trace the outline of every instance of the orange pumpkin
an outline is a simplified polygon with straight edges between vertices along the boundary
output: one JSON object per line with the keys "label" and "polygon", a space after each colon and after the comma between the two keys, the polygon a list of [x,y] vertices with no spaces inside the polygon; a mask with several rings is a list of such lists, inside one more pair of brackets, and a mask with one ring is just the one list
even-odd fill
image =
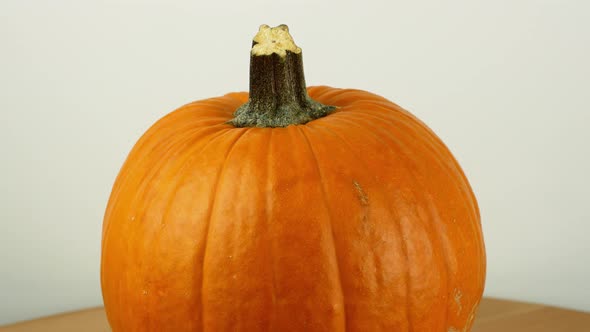
{"label": "orange pumpkin", "polygon": [[469,331],[483,291],[485,276],[485,254],[477,202],[458,163],[438,137],[413,115],[388,100],[365,91],[324,87],[305,88],[300,49],[293,44],[286,27],[263,27],[253,41],[250,93],[233,93],[188,104],[159,120],[135,145],[116,180],[104,219],[102,250],[101,279],[105,308],[113,331],[419,331],[450,332]]}

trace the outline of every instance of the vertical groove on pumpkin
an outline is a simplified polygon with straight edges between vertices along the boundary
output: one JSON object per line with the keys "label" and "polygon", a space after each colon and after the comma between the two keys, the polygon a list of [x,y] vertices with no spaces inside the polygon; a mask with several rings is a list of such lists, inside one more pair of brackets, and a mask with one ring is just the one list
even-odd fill
{"label": "vertical groove on pumpkin", "polygon": [[[138,179],[138,183],[144,195],[139,195],[134,198],[127,208],[127,211],[132,211],[137,208],[138,202],[142,203],[141,206],[149,206],[144,202],[144,197],[147,197],[151,190],[149,187],[153,181],[157,178],[170,159],[167,158],[162,158],[155,165],[150,168],[150,171],[145,173]],[[181,147],[189,146],[193,138],[192,136],[183,135],[179,135],[178,139],[169,141],[168,144],[161,144],[157,147],[164,151],[168,155],[176,154]],[[151,225],[145,225],[143,221],[148,210],[147,208],[143,208],[136,211],[135,225],[122,224],[126,227],[131,227],[129,237],[126,241],[133,243],[132,239],[139,233],[139,227],[147,227]],[[126,300],[118,300],[117,302],[123,304]],[[112,210],[113,212],[118,211],[119,207],[117,207]],[[104,247],[105,249],[109,246],[105,241]],[[217,126],[213,131],[220,130]],[[107,239],[111,239],[114,237],[104,237]],[[134,264],[138,263],[136,260]]]}
{"label": "vertical groove on pumpkin", "polygon": [[326,199],[327,192],[324,183],[323,177],[316,154],[310,141],[304,130],[307,127],[300,126],[296,126],[307,144],[313,160],[318,176],[323,199],[323,203],[327,211],[328,215],[328,225],[330,230],[330,234],[334,251],[333,253],[336,265],[338,279],[337,279],[340,292],[341,296],[342,308],[343,312],[342,319],[342,331],[346,331],[346,310],[344,289],[342,283],[342,276],[340,268],[340,260],[338,256],[338,251],[336,247],[336,242],[332,222],[332,212],[328,203]]}
{"label": "vertical groove on pumpkin", "polygon": [[[415,135],[411,135],[418,141],[422,141],[424,145],[432,155],[436,156],[439,166],[448,174],[454,178],[459,180],[461,184],[458,188],[464,200],[469,203],[468,206],[476,220],[480,219],[478,206],[469,183],[458,163],[449,150],[440,140],[426,125],[418,121],[413,125],[417,126],[425,132],[427,139],[421,138]],[[389,108],[383,105],[370,103],[372,107],[380,108],[389,111],[393,111],[411,120],[417,120],[410,114],[406,112],[398,112],[399,110]],[[471,228],[478,239],[483,245],[483,238],[480,225],[475,223],[471,223]],[[390,119],[382,117],[376,114],[365,114],[377,118],[381,121],[389,121]],[[395,121],[396,125],[402,125],[404,129],[411,128],[403,121]],[[478,249],[480,255],[485,253],[481,245]],[[452,159],[451,165],[447,162],[442,162],[442,160]],[[413,129],[409,132],[415,132]]]}
{"label": "vertical groove on pumpkin", "polygon": [[[408,331],[414,331],[411,314],[410,313],[411,299],[410,292],[412,280],[410,276],[409,269],[411,263],[409,262],[408,249],[406,243],[402,240],[400,244],[404,253],[405,265],[406,263],[405,270],[406,298],[405,309],[406,318],[408,325]],[[401,223],[397,214],[395,220],[396,218],[397,231],[400,238],[403,238],[403,231]],[[339,120],[348,124],[352,124],[361,130],[365,130],[365,127],[359,126],[356,122],[348,120],[344,118],[340,118]],[[369,167],[363,162],[363,158],[357,157],[357,159],[362,163],[368,172]],[[372,131],[368,133],[379,141],[379,137],[377,136]],[[337,135],[341,137],[342,141],[347,142],[342,136]],[[366,127],[371,129],[371,126]]]}
{"label": "vertical groove on pumpkin", "polygon": [[[478,224],[474,223],[470,225],[480,244],[478,247],[479,255],[485,258],[485,244],[483,240],[483,233],[481,229],[480,213],[478,204],[475,198],[472,187],[459,164],[448,148],[429,127],[410,113],[400,108],[401,110],[393,109],[385,105],[371,103],[371,106],[396,112],[403,117],[413,121],[412,123],[420,127],[426,135],[426,137],[433,147],[427,146],[431,154],[437,156],[440,160],[451,159],[450,166],[448,162],[440,163],[441,167],[455,178],[459,180],[462,185],[458,187],[462,196],[466,201],[470,202],[469,206],[472,211],[472,215],[479,221]],[[478,270],[483,282],[485,279],[485,266],[478,266]],[[405,122],[400,122],[399,124],[405,125]],[[372,115],[380,118],[378,115]],[[405,111],[400,113],[400,110]]]}
{"label": "vertical groove on pumpkin", "polygon": [[[425,129],[428,134],[429,142],[437,147],[430,150],[440,159],[450,159],[451,162],[442,163],[443,168],[452,173],[453,176],[460,181],[462,185],[458,187],[464,200],[470,202],[469,206],[472,211],[472,215],[478,220],[478,223],[469,223],[480,244],[477,249],[481,257],[485,257],[485,251],[483,237],[483,233],[481,230],[481,223],[479,207],[474,195],[473,190],[463,170],[454,156],[447,147],[430,128],[428,128],[425,124],[418,120],[418,123]],[[485,264],[482,266],[478,266],[478,271],[483,283],[485,280]],[[441,152],[445,154],[442,158],[441,156]]]}
{"label": "vertical groove on pumpkin", "polygon": [[[135,161],[136,166],[142,165],[147,160],[151,160],[152,154],[156,155],[158,150],[160,149],[164,150],[164,158],[158,158],[156,163],[150,167],[150,171],[144,173],[142,177],[137,181],[142,185],[146,184],[151,181],[147,181],[148,178],[152,179],[161,165],[167,160],[166,156],[172,151],[167,147],[170,145],[156,144],[149,150],[149,153],[139,154],[142,157]],[[117,198],[120,190],[122,190],[127,183],[128,179],[128,175],[127,172],[121,173],[115,182],[116,192],[114,192],[109,200],[115,202],[114,206],[109,206],[105,214],[108,218],[109,213],[117,208],[120,202]],[[121,170],[127,170],[127,160],[134,160],[131,155],[141,150],[144,144],[146,144],[151,141],[148,139],[160,133],[155,131],[148,136],[144,134],[131,152]],[[209,117],[204,119],[200,119],[194,123],[184,124],[188,127],[190,126],[201,127],[196,125],[196,123],[210,121]],[[175,137],[177,132],[182,131],[175,127],[175,130],[170,130],[170,138]],[[163,139],[158,142],[168,142],[170,139]],[[213,127],[224,127],[220,124]],[[151,130],[158,130],[159,128],[155,127]],[[133,202],[137,201],[137,195]],[[180,111],[180,109],[172,113]],[[138,192],[142,192],[139,189]]]}
{"label": "vertical groove on pumpkin", "polygon": [[408,332],[414,332],[413,322],[413,318],[410,312],[413,310],[412,299],[412,278],[410,272],[410,267],[411,263],[409,260],[408,248],[406,242],[404,241],[405,237],[405,233],[399,214],[395,219],[397,223],[398,230],[400,233],[402,239],[401,243],[404,254],[405,259],[406,259],[405,263],[406,283],[406,300],[405,304],[406,308],[406,314],[408,325]]}
{"label": "vertical groove on pumpkin", "polygon": [[[277,268],[276,255],[278,251],[276,247],[276,240],[274,236],[272,236],[269,242],[269,248],[268,252],[270,256],[272,277],[271,292],[271,314],[270,312],[268,331],[276,331],[277,303],[277,288],[276,272]],[[266,130],[269,134],[266,155],[266,181],[264,191],[272,194],[273,190],[272,186],[274,179],[272,164],[273,157],[272,152],[273,136],[274,130]],[[268,194],[264,196],[266,197],[265,211],[265,216],[269,234],[273,234],[273,230],[271,218],[273,205]]]}
{"label": "vertical groove on pumpkin", "polygon": [[[157,225],[145,222],[146,216],[150,211],[151,203],[158,199],[158,197],[151,197],[154,189],[152,183],[162,175],[163,171],[170,162],[172,156],[176,154],[179,148],[184,147],[189,145],[193,138],[189,136],[180,135],[176,135],[174,140],[169,140],[168,143],[161,147],[165,152],[165,157],[158,160],[154,167],[142,177],[139,188],[142,195],[136,195],[130,206],[135,206],[137,213],[134,213],[135,219],[132,225],[128,224],[127,227],[130,227],[129,243],[149,243],[154,238],[152,230]],[[145,258],[149,255],[142,255],[143,260],[134,261],[135,266],[144,266],[141,271],[149,269],[150,262]],[[135,237],[140,236],[140,233],[146,240],[144,241],[133,241]],[[144,248],[135,246],[135,251],[146,251]],[[146,322],[152,322],[150,317],[144,317]],[[142,201],[142,205],[135,204]],[[137,257],[134,253],[132,257]],[[147,307],[151,307],[151,302]]]}
{"label": "vertical groove on pumpkin", "polygon": [[[172,147],[176,145],[179,141],[184,143],[184,140],[172,140],[172,142],[165,140],[166,144],[160,143],[153,146],[150,152],[154,154],[160,150],[163,150],[163,158],[159,158],[149,169],[150,170],[142,174],[142,176],[137,179],[138,187],[138,192],[143,193],[140,195],[135,195],[131,202],[130,206],[136,206],[136,202],[141,202],[148,193],[148,190],[145,190],[152,181],[159,173],[160,169],[167,163],[169,155],[173,154],[174,150]],[[126,184],[126,179],[121,179],[122,183],[116,185],[123,189]],[[113,211],[117,209],[120,203],[118,199],[112,209]],[[137,161],[137,165],[141,165],[142,160]],[[150,160],[146,155],[145,160]],[[145,140],[149,139],[145,136]],[[189,139],[185,140],[189,142]]]}
{"label": "vertical groove on pumpkin", "polygon": [[[209,122],[213,121],[211,117],[194,117],[195,121],[182,121],[183,127],[172,130],[165,126],[165,119],[174,116],[178,116],[180,112],[194,113],[195,109],[189,109],[188,107],[198,102],[188,104],[167,115],[158,122],[139,139],[127,157],[116,180],[109,200],[116,203],[108,206],[105,215],[109,215],[110,211],[117,207],[119,193],[127,183],[129,177],[129,173],[127,165],[128,161],[133,160],[136,165],[140,165],[146,160],[150,160],[151,154],[155,152],[155,147],[150,148],[147,153],[138,153],[146,149],[144,146],[151,142],[150,138],[154,136],[163,135],[158,131],[163,131],[166,129],[169,133],[168,137],[173,137],[185,127],[189,128],[196,127],[202,127],[201,122]],[[228,106],[226,105],[214,105],[206,110],[209,112],[214,111],[224,112],[218,109]],[[212,127],[225,127],[222,120],[220,124],[211,124]],[[199,105],[206,105],[205,101],[200,101]],[[224,97],[210,99],[210,101],[220,99]],[[163,138],[159,142],[164,142],[167,140]]]}
{"label": "vertical groove on pumpkin", "polygon": [[[322,128],[323,129],[330,133],[335,137],[342,142],[349,148],[351,152],[355,154],[355,158],[354,159],[359,162],[366,171],[366,174],[370,174],[370,168],[364,160],[364,159],[357,155],[351,143],[330,126],[335,124],[334,120],[330,123],[326,123],[328,122],[323,123]],[[375,252],[372,252],[373,256],[375,256]],[[350,123],[347,121],[341,121],[343,122]]]}
{"label": "vertical groove on pumpkin", "polygon": [[[174,179],[170,184],[171,190],[162,190],[163,195],[161,197],[167,197],[167,201],[164,206],[160,217],[160,226],[164,223],[171,209],[171,207],[178,192],[178,187],[183,183],[186,178],[188,174],[183,174],[179,171],[192,159],[190,154],[181,161],[180,161],[173,173],[175,174],[179,174],[179,176],[174,178]],[[155,236],[153,242],[149,241],[151,247],[155,249],[154,251],[157,251],[157,249],[160,245],[161,236]],[[153,320],[158,318],[152,316],[147,319],[151,321]],[[154,252],[151,252],[151,257],[154,257]],[[170,171],[166,172],[170,174]],[[154,227],[156,226],[154,222]]]}
{"label": "vertical groove on pumpkin", "polygon": [[[450,264],[448,261],[448,257],[453,257],[449,253],[451,249],[448,242],[444,240],[443,235],[444,227],[442,218],[439,217],[438,212],[439,210],[433,199],[429,199],[428,202],[430,206],[429,210],[432,217],[431,219],[437,221],[433,224],[438,228],[436,232],[440,237],[442,248],[445,252],[445,262],[447,266],[447,271],[450,271]],[[451,172],[450,176],[457,178],[458,173],[450,169],[446,169],[446,165],[442,160],[443,158],[438,154],[433,154],[433,158],[440,167],[448,172]],[[480,233],[475,222],[470,222],[472,231],[474,235],[479,237]],[[423,181],[417,181],[430,197],[432,197],[432,195]],[[460,195],[464,195],[464,192],[459,184],[457,189]],[[447,298],[451,298],[451,291],[454,287],[449,286]],[[447,272],[449,276],[448,280],[449,284],[454,284],[453,280],[450,278],[451,274]],[[386,119],[372,114],[372,116],[379,119],[379,121],[383,121]],[[461,236],[468,238],[464,232],[460,232]],[[481,267],[477,265],[478,272],[481,272]],[[423,144],[427,144],[432,142],[426,141],[427,142],[422,141]],[[474,213],[473,209],[468,209],[469,212]],[[406,156],[411,153],[409,152],[405,151]],[[482,249],[478,248],[476,249],[479,251]],[[465,201],[469,204],[469,200]],[[449,317],[447,313],[447,320]],[[414,178],[418,179],[415,175]]]}
{"label": "vertical groove on pumpkin", "polygon": [[[120,307],[120,314],[113,318],[112,309],[107,311],[107,317],[114,329],[122,326],[123,330],[126,325],[122,325],[121,320],[132,310],[128,299],[123,292],[117,292],[117,296],[113,297],[105,290],[112,289],[110,285],[114,279],[105,280],[105,276],[111,273],[112,268],[105,268],[105,262],[111,262],[111,241],[116,240],[125,242],[121,247],[128,247],[135,235],[128,221],[131,212],[137,211],[139,218],[135,218],[135,225],[141,221],[145,204],[138,206],[137,201],[138,195],[130,195],[128,186],[135,187],[134,193],[138,191],[136,187],[140,186],[144,188],[163,165],[160,161],[165,161],[166,157],[154,159],[154,155],[175,149],[169,149],[171,142],[182,143],[183,139],[175,140],[178,132],[169,128],[174,127],[180,127],[180,133],[190,128],[203,127],[206,123],[211,132],[223,131],[224,125],[220,124],[211,117],[205,116],[204,117],[190,118],[183,122],[181,126],[176,125],[165,127],[161,121],[156,124],[140,138],[127,157],[113,185],[111,196],[104,217],[101,246],[101,285],[105,302],[108,308]],[[123,227],[129,230],[129,235],[122,239],[111,233],[120,234]],[[194,112],[194,110],[186,110],[182,108],[170,114],[175,115]],[[137,265],[133,258],[129,259],[123,258],[120,263],[132,265]],[[165,138],[161,140],[154,141],[153,137],[161,134]],[[124,192],[128,196],[134,197],[125,200],[119,198]],[[153,162],[153,166],[146,168],[146,163]],[[136,169],[147,170],[138,173]],[[137,317],[127,317],[131,320]],[[119,279],[119,285],[123,282]],[[214,112],[219,110],[209,110]]]}
{"label": "vertical groove on pumpkin", "polygon": [[[190,144],[191,148],[185,152],[186,157],[177,168],[174,174],[178,174],[179,178],[175,178],[175,184],[169,199],[162,215],[162,219],[164,220],[168,219],[168,215],[175,200],[178,189],[192,173],[186,171],[193,163],[198,155],[209,146],[212,142],[230,132],[232,130],[221,130],[217,129],[213,130],[214,127],[204,127],[202,131],[204,132],[209,131],[213,131],[212,137],[203,144]],[[190,308],[194,310],[195,308]]]}
{"label": "vertical groove on pumpkin", "polygon": [[250,128],[242,128],[240,132],[229,145],[228,149],[225,155],[224,161],[219,170],[216,177],[215,183],[212,189],[212,197],[209,205],[208,214],[205,219],[207,223],[204,234],[205,234],[203,248],[203,254],[201,259],[202,263],[201,268],[201,279],[200,310],[201,323],[202,327],[201,332],[206,332],[206,326],[204,304],[204,291],[205,269],[205,264],[210,226],[212,214],[214,210],[217,199],[216,198],[218,192],[220,179],[221,179],[228,159],[237,142],[248,132]]}
{"label": "vertical groove on pumpkin", "polygon": [[[438,216],[438,207],[433,203],[433,199],[428,199],[429,208],[429,212],[436,228],[436,233],[439,237],[440,244],[444,252],[445,265],[447,273],[447,298],[451,298],[451,289],[454,288],[449,285],[454,284],[452,280],[450,270],[450,264],[447,258],[453,256],[450,252],[448,242],[443,239],[442,235],[444,231],[444,225],[440,224],[444,221]],[[409,172],[415,179],[415,183],[417,183],[422,187],[423,191],[427,192],[428,196],[432,198],[433,197],[428,188],[423,182],[419,180],[414,171],[407,168]],[[399,147],[399,138],[390,137],[390,141],[395,145]],[[378,119],[380,122],[389,120],[391,119],[384,118],[377,116],[372,116]],[[404,155],[408,155],[410,153],[405,149],[401,149]],[[390,136],[390,132],[384,132],[385,136]],[[447,312],[446,316],[448,320],[448,306],[445,306]],[[437,164],[441,164],[439,159]],[[376,132],[374,129],[370,132]],[[410,158],[406,158],[406,160],[411,160]],[[382,128],[374,127],[378,129]]]}

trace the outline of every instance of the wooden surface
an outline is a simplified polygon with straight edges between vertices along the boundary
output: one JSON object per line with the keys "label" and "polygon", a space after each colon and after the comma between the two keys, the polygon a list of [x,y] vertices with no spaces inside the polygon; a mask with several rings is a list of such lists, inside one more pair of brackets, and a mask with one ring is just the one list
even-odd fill
{"label": "wooden surface", "polygon": [[[590,313],[586,313],[533,304],[493,299],[483,299],[472,332],[590,332]],[[103,308],[95,308],[48,317],[1,327],[0,332],[110,332]]]}

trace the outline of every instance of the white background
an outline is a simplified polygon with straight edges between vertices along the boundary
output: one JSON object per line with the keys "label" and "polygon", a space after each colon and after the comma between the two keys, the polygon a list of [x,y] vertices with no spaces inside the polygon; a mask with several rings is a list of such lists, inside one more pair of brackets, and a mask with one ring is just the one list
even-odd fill
{"label": "white background", "polygon": [[171,110],[190,101],[248,88],[249,45],[260,24],[288,24],[297,43],[304,49],[307,83],[359,88],[379,93],[405,107],[426,122],[450,147],[469,177],[480,203],[488,255],[486,295],[525,300],[590,310],[590,175],[590,2],[585,0],[417,1],[266,1],[54,1],[1,0],[0,11],[0,324],[101,304],[99,277],[100,241],[102,217],[114,178],[132,145],[151,124]]}

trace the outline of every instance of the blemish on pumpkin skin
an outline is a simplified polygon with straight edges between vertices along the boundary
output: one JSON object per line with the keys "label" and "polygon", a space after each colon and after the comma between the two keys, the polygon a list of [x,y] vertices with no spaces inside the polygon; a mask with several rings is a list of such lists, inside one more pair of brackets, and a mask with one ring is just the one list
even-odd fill
{"label": "blemish on pumpkin skin", "polygon": [[357,195],[360,201],[362,206],[368,206],[369,204],[368,196],[367,195],[364,191],[360,184],[355,180],[353,180],[353,184],[357,192]]}
{"label": "blemish on pumpkin skin", "polygon": [[460,314],[462,310],[462,306],[461,299],[463,295],[461,291],[459,289],[455,288],[453,294],[453,298],[458,308],[458,314]]}
{"label": "blemish on pumpkin skin", "polygon": [[[468,332],[468,330],[472,325],[473,321],[475,317],[476,310],[479,304],[479,300],[478,302],[474,304],[471,310],[470,314],[466,323],[462,329],[457,328],[453,326],[448,327],[447,332]],[[462,294],[460,290],[456,289],[454,291],[454,298],[459,307],[459,312],[461,311],[462,307],[460,300],[462,296]]]}
{"label": "blemish on pumpkin skin", "polygon": [[361,221],[362,221],[361,225],[364,232],[367,233],[371,232],[373,230],[373,226],[369,221],[369,200],[368,196],[365,192],[361,185],[355,180],[353,180],[353,185],[362,208],[362,214]]}
{"label": "blemish on pumpkin skin", "polygon": [[465,327],[465,332],[471,326],[472,326],[478,306],[479,306],[479,300],[478,302],[474,304],[471,310],[467,323]]}

